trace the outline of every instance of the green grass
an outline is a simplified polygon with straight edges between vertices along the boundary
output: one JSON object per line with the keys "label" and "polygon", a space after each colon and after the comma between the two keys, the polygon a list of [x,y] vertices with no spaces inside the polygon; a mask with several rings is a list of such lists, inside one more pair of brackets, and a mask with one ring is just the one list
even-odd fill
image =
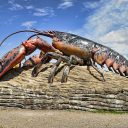
{"label": "green grass", "polygon": [[71,112],[69,111],[73,112],[74,110],[76,113],[76,111],[80,112],[84,112],[97,113],[106,114],[104,113],[111,114],[128,114],[128,111],[121,111],[111,110],[107,110],[101,109],[103,110],[97,110],[95,109],[91,111],[85,111],[79,110],[69,109],[65,110],[67,109],[64,110]]}
{"label": "green grass", "polygon": [[91,112],[96,113],[102,113],[115,114],[128,114],[128,111],[122,111],[110,110],[95,110]]}

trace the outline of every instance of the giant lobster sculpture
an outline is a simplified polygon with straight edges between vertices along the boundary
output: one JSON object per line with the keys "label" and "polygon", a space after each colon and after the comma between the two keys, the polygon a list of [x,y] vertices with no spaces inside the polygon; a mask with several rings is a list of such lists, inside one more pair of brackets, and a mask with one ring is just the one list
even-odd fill
{"label": "giant lobster sculpture", "polygon": [[[41,31],[34,29],[30,30],[26,30],[20,31],[13,33],[8,36],[2,41],[0,45],[8,38],[13,35],[22,32],[30,32],[35,33],[31,36],[19,46],[13,49],[5,55],[4,55],[0,61],[0,77],[1,77],[16,65],[22,61],[25,57],[25,56],[30,54],[36,50],[36,49],[40,49],[43,53],[43,55],[39,57],[35,58],[35,60],[38,58],[38,61],[35,63],[37,64],[34,68],[32,72],[32,76],[36,76],[40,72],[42,68],[42,64],[48,63],[53,58],[57,60],[57,61],[53,67],[49,76],[48,81],[50,83],[52,83],[56,72],[58,67],[61,62],[62,61],[66,62],[63,73],[61,82],[66,82],[72,65],[86,65],[89,71],[89,67],[91,66],[102,76],[102,80],[105,81],[103,74],[98,68],[96,65],[97,64],[101,66],[106,65],[110,71],[112,71],[121,75],[122,76],[128,77],[128,60],[121,55],[117,52],[108,47],[105,46],[90,40],[70,33],[61,32],[57,31]],[[42,39],[38,36],[46,36],[52,38],[52,45],[48,44],[45,40]],[[35,37],[37,38],[32,38]]]}

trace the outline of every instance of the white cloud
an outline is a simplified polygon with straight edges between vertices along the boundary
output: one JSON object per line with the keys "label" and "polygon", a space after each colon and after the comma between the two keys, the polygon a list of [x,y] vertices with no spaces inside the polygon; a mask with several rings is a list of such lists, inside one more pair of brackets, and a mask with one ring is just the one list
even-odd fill
{"label": "white cloud", "polygon": [[98,2],[84,2],[83,4],[85,8],[87,8],[91,9],[89,8],[93,9],[97,7],[98,7],[99,3],[98,5]]}
{"label": "white cloud", "polygon": [[128,60],[128,45],[123,43],[119,44],[121,43],[113,43],[108,46],[110,47],[119,53],[126,57],[127,57]]}
{"label": "white cloud", "polygon": [[10,16],[8,20],[7,20],[2,24],[8,25],[12,25],[13,24],[16,19],[17,21],[18,15],[12,15],[14,16]]}
{"label": "white cloud", "polygon": [[88,29],[97,30],[94,32],[96,36],[101,36],[115,29],[116,29],[128,26],[128,16],[127,18],[128,12],[128,0],[126,4],[126,0],[121,0],[123,1],[119,0],[115,1],[116,0],[112,0],[108,2],[107,0],[103,0],[99,3],[101,7],[98,9],[97,10],[92,16],[90,16],[87,23],[85,23],[84,28],[84,29]]}
{"label": "white cloud", "polygon": [[11,4],[15,2],[15,0],[8,0],[8,3]]}
{"label": "white cloud", "polygon": [[124,55],[128,54],[128,0],[110,0],[112,1],[105,0],[101,0],[97,3],[99,4],[98,6],[92,15],[87,18],[89,19],[86,19],[86,23],[83,26],[83,27],[78,30],[76,30],[76,32],[83,36],[106,45],[111,48],[114,49],[120,53]]}
{"label": "white cloud", "polygon": [[53,9],[49,7],[44,7],[46,8],[36,8],[34,13],[32,14],[35,16],[47,16],[51,17],[55,15],[54,12],[54,10]]}
{"label": "white cloud", "polygon": [[12,6],[8,7],[10,8],[8,9],[14,11],[23,9],[23,6],[17,3],[15,3],[15,0],[9,0],[8,3]]}
{"label": "white cloud", "polygon": [[31,28],[35,23],[36,25],[37,21],[28,21],[24,22],[20,25],[26,27],[27,28]]}
{"label": "white cloud", "polygon": [[35,8],[31,5],[27,6],[24,7],[29,10],[29,9],[33,9]]}
{"label": "white cloud", "polygon": [[99,40],[104,43],[108,46],[117,51],[125,56],[127,56],[128,58],[127,53],[128,55],[128,26],[127,28],[123,28],[113,31],[111,31],[107,33],[101,37],[100,36]]}
{"label": "white cloud", "polygon": [[73,0],[63,0],[62,3],[59,4],[58,9],[65,9],[73,6]]}
{"label": "white cloud", "polygon": [[109,43],[107,42],[112,43],[121,42],[119,43],[123,42],[127,42],[128,40],[127,35],[128,37],[128,27],[126,28],[122,28],[117,30],[111,31],[107,33],[101,37],[100,38],[101,41],[104,42]]}
{"label": "white cloud", "polygon": [[[10,4],[9,10],[14,11],[25,9],[24,10],[26,9],[26,11],[31,10],[31,13],[35,16],[46,16],[51,17],[55,16],[55,14],[53,8],[49,7],[39,8],[37,8],[33,5],[31,5],[23,6],[17,3],[16,4],[16,0],[8,0],[9,6]],[[25,0],[27,1],[29,0]]]}

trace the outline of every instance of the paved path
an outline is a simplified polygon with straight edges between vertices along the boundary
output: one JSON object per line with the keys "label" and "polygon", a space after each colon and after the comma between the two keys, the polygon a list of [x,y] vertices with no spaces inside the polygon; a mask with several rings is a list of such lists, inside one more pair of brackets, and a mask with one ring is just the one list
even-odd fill
{"label": "paved path", "polygon": [[21,110],[12,110],[8,109],[10,110],[0,110],[0,128],[128,128],[128,114],[116,114],[104,113],[106,114],[100,113],[93,113],[77,111],[70,111],[44,110]]}

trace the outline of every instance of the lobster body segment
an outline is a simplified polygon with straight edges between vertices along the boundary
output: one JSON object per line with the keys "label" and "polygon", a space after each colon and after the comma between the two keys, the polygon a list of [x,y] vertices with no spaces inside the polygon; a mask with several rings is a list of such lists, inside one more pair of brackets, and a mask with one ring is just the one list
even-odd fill
{"label": "lobster body segment", "polygon": [[88,49],[84,50],[86,49],[83,49],[79,48],[79,47],[64,43],[60,41],[58,42],[53,42],[53,46],[64,54],[68,56],[73,55],[77,56],[81,58],[86,59],[91,57],[91,55]]}

